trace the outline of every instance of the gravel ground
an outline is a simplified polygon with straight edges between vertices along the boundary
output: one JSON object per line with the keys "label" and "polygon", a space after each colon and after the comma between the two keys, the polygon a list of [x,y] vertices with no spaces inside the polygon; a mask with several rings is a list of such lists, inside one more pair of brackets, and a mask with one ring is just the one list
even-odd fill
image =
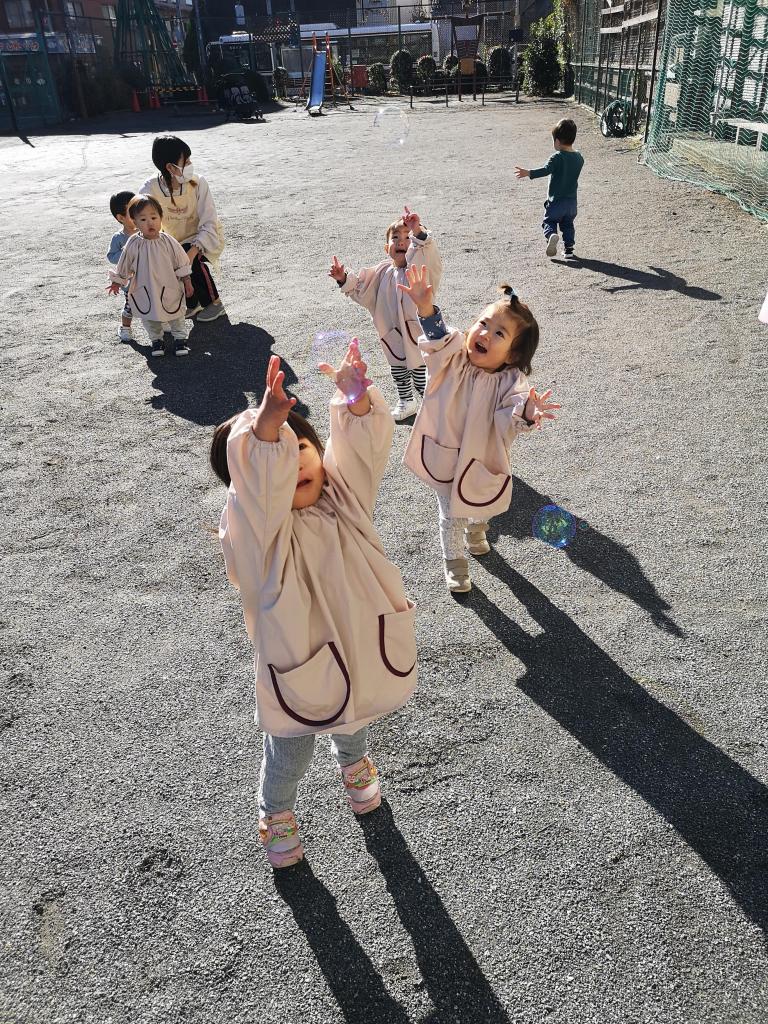
{"label": "gravel ground", "polygon": [[[337,1024],[537,1024],[756,1023],[768,1015],[765,932],[768,925],[768,725],[765,700],[764,417],[766,330],[755,317],[765,291],[765,228],[725,199],[652,176],[626,141],[602,139],[589,112],[556,102],[419,103],[403,148],[391,147],[369,101],[312,120],[287,108],[252,126],[149,113],[90,123],[88,132],[0,140],[0,229],[10,264],[2,283],[4,441],[2,454],[3,682],[0,1015],[1,1024]],[[419,607],[420,688],[406,708],[375,726],[372,736],[388,803],[359,823],[349,816],[324,740],[299,798],[306,865],[273,877],[257,844],[255,795],[260,738],[253,724],[251,655],[236,594],[226,582],[213,528],[225,495],[205,464],[211,426],[259,397],[268,355],[283,355],[292,386],[324,433],[328,382],[312,371],[312,332],[340,328],[359,332],[376,380],[389,395],[388,371],[364,312],[343,299],[325,274],[334,251],[353,268],[379,259],[385,226],[407,201],[439,238],[445,264],[441,303],[449,321],[465,324],[508,279],[535,310],[543,330],[533,380],[554,386],[564,408],[556,426],[516,445],[513,508],[493,523],[494,553],[473,565],[475,589],[458,603],[442,587],[433,496],[399,465],[409,427],[399,426],[377,513],[381,535]],[[219,280],[230,318],[193,328],[189,359],[149,361],[144,337],[131,347],[116,341],[119,301],[105,296],[110,194],[148,177],[151,136],[162,128],[185,136],[212,188],[229,239]],[[539,226],[545,183],[513,180],[512,166],[543,163],[550,149],[549,126],[567,113],[576,118],[586,165],[580,192],[577,266],[545,259]],[[585,523],[565,552],[531,538],[530,516],[551,499]]]}

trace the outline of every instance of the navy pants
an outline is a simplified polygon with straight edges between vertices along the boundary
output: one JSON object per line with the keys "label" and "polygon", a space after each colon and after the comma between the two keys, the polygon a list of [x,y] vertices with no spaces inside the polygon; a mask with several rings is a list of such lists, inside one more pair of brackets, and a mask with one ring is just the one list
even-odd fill
{"label": "navy pants", "polygon": [[574,221],[577,214],[577,203],[575,199],[561,199],[557,200],[547,200],[544,205],[545,209],[545,215],[542,224],[544,235],[546,239],[559,230],[562,236],[565,249],[573,248],[575,241],[575,230]]}

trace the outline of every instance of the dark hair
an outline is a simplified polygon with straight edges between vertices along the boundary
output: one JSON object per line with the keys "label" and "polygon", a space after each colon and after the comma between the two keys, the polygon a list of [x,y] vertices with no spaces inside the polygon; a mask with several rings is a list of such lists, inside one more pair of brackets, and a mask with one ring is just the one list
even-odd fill
{"label": "dark hair", "polygon": [[[231,482],[226,452],[228,439],[232,427],[241,414],[237,414],[215,428],[212,440],[209,457],[211,467],[221,481],[228,487]],[[322,459],[324,452],[324,447],[313,427],[303,416],[294,410],[290,410],[286,421],[298,438],[308,440],[315,448]]]}
{"label": "dark hair", "polygon": [[133,197],[127,207],[127,211],[132,220],[136,219],[146,207],[150,206],[154,208],[162,220],[163,214],[162,206],[154,197],[141,194]]}
{"label": "dark hair", "polygon": [[513,361],[507,364],[519,368],[526,376],[532,373],[532,359],[539,344],[539,326],[529,307],[520,301],[513,288],[507,284],[501,284],[500,289],[506,298],[497,302],[496,306],[510,317],[519,325],[523,325],[518,331],[513,340],[510,354]]}
{"label": "dark hair", "polygon": [[552,129],[552,138],[566,145],[572,145],[576,139],[577,131],[577,125],[572,119],[561,119]]}
{"label": "dark hair", "polygon": [[128,205],[135,195],[133,191],[122,191],[115,194],[110,197],[109,205],[110,211],[113,217],[117,218],[118,215],[125,216],[126,214]]}
{"label": "dark hair", "polygon": [[166,166],[169,163],[178,165],[179,158],[183,157],[188,159],[191,155],[191,149],[184,141],[173,135],[163,135],[155,138],[152,145],[152,161],[164,180],[170,194],[172,203],[176,205],[173,199],[173,182]]}

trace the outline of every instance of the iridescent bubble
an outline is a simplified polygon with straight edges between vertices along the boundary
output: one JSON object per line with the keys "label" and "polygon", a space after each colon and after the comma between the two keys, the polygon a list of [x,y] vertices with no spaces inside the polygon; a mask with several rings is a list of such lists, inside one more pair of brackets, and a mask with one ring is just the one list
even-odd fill
{"label": "iridescent bubble", "polygon": [[404,146],[410,130],[409,120],[404,111],[397,107],[389,106],[379,109],[374,118],[373,124],[376,131],[375,135],[381,145],[397,147]]}
{"label": "iridescent bubble", "polygon": [[[315,367],[322,362],[338,369],[351,344],[355,338],[350,332],[338,329],[317,331],[312,338],[312,357]],[[341,373],[336,381],[336,385],[345,396],[348,404],[353,404],[359,400],[365,392],[368,381],[361,376],[358,371],[348,367]]]}
{"label": "iridescent bubble", "polygon": [[537,511],[532,520],[532,532],[536,538],[556,548],[564,548],[574,537],[577,529],[575,517],[568,511],[554,504],[549,504]]}

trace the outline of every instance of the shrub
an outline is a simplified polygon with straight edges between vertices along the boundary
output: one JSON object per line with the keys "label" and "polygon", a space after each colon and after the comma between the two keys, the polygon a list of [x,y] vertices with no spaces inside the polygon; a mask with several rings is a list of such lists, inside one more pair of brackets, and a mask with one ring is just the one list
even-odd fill
{"label": "shrub", "polygon": [[285,98],[289,79],[287,69],[281,66],[277,66],[274,71],[274,81],[277,95],[282,98]]}
{"label": "shrub", "polygon": [[375,95],[384,95],[387,91],[387,76],[385,66],[381,63],[374,63],[368,67],[368,78],[370,91]]}
{"label": "shrub", "polygon": [[459,65],[459,59],[455,55],[449,54],[444,58],[443,65],[443,69],[446,74],[450,75],[453,69]]}
{"label": "shrub", "polygon": [[407,50],[403,49],[395,52],[392,56],[390,62],[390,77],[397,83],[397,87],[401,90],[408,87],[412,81],[413,67],[413,59],[411,53]]}
{"label": "shrub", "polygon": [[488,54],[488,71],[492,79],[501,79],[510,78],[512,74],[512,59],[508,49],[500,45],[492,48]]}
{"label": "shrub", "polygon": [[433,57],[425,54],[420,57],[416,63],[416,70],[417,76],[422,82],[427,81],[433,77],[437,69],[437,64]]}
{"label": "shrub", "polygon": [[552,96],[556,90],[561,80],[561,71],[558,54],[557,24],[554,16],[550,15],[531,24],[530,40],[523,57],[524,81],[524,89],[529,95]]}

